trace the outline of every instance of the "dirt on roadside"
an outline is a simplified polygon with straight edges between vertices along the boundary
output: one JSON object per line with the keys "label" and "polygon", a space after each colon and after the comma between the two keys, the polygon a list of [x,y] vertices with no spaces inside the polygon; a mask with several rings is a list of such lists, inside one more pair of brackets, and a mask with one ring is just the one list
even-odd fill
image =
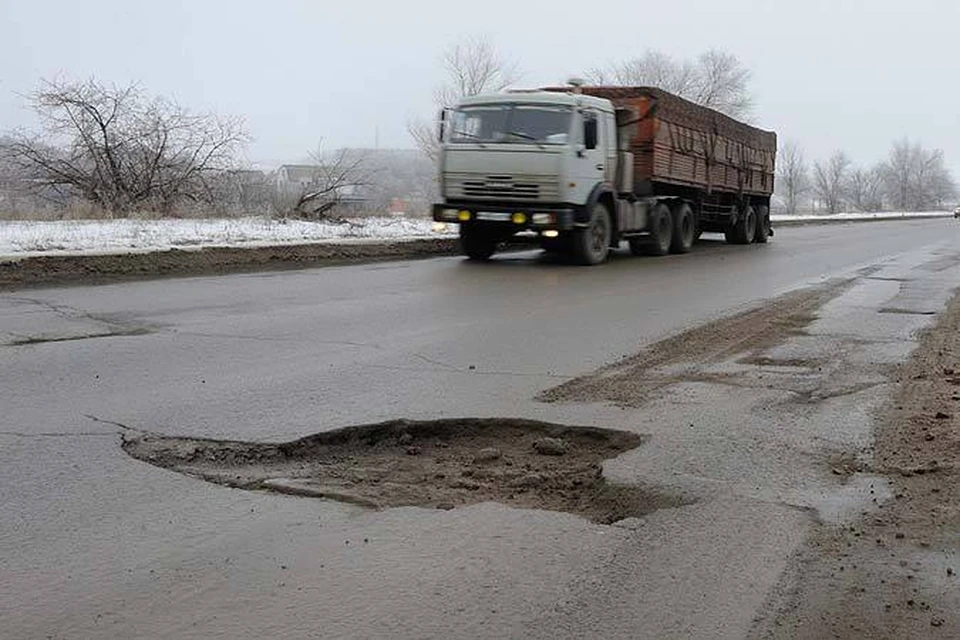
{"label": "dirt on roadside", "polygon": [[755,638],[868,638],[873,639],[960,638],[960,420],[960,296],[955,297],[934,326],[923,334],[918,348],[897,372],[898,389],[877,420],[873,472],[888,477],[894,498],[855,526],[823,528],[796,559],[790,586],[776,597],[768,617],[758,622]]}
{"label": "dirt on roadside", "polygon": [[602,461],[642,445],[644,437],[629,432],[507,419],[458,419],[428,422],[396,421],[324,432],[288,443],[268,444],[169,437],[147,434],[124,438],[123,449],[135,459],[228,486],[339,500],[373,508],[410,506],[445,509],[495,500],[509,506],[570,512],[605,525],[629,517],[638,517],[658,509],[684,504],[686,500],[639,487],[612,485],[603,478]]}
{"label": "dirt on roadside", "polygon": [[825,304],[842,293],[854,281],[844,279],[790,293],[766,302],[762,306],[692,328],[677,335],[657,342],[637,354],[547,390],[538,395],[537,400],[544,402],[610,402],[623,406],[640,407],[654,391],[685,381],[715,381],[718,377],[702,373],[702,367],[738,356],[743,363],[785,366],[810,366],[808,362],[760,361],[756,355],[794,335],[800,334],[816,317],[816,312]]}
{"label": "dirt on roadside", "polygon": [[421,258],[457,254],[459,242],[454,237],[403,241],[383,242],[319,243],[249,247],[213,247],[144,252],[70,255],[38,255],[0,260],[0,290],[45,284],[86,284],[124,280],[172,276],[210,275],[236,272],[293,269],[352,263]]}

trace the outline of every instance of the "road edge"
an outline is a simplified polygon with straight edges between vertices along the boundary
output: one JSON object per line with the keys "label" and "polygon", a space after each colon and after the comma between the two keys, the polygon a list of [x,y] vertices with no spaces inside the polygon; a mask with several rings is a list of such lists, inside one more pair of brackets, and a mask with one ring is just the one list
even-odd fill
{"label": "road edge", "polygon": [[[336,242],[260,245],[251,247],[233,246],[219,246],[176,248],[154,251],[144,251],[37,255],[0,257],[0,291],[31,287],[105,283],[127,280],[137,280],[279,270],[290,270],[397,260],[409,260],[458,255],[460,251],[457,237],[402,239],[342,243]],[[795,220],[775,221],[775,228],[827,224],[842,224],[931,219],[945,216],[913,216],[892,218]]]}

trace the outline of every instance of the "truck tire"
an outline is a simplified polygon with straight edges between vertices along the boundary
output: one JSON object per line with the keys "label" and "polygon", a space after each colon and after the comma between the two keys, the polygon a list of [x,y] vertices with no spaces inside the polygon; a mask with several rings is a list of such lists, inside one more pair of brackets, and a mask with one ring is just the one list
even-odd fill
{"label": "truck tire", "polygon": [[680,202],[673,207],[671,214],[673,228],[670,249],[672,253],[680,254],[689,253],[695,240],[695,222],[692,209],[687,203]]}
{"label": "truck tire", "polygon": [[771,234],[771,225],[770,220],[769,207],[765,205],[757,206],[756,208],[757,221],[755,239],[753,240],[757,243],[767,243]]}
{"label": "truck tire", "polygon": [[461,226],[460,235],[460,241],[463,252],[469,259],[476,261],[486,261],[495,253],[497,242],[492,236],[480,230],[474,228]]}
{"label": "truck tire", "polygon": [[572,238],[572,246],[574,258],[577,263],[584,265],[596,265],[605,261],[609,253],[612,234],[612,223],[610,213],[605,205],[598,203],[593,206],[589,225],[585,228],[579,228],[574,231]]}
{"label": "truck tire", "polygon": [[757,220],[755,211],[752,206],[748,205],[743,211],[739,219],[732,229],[725,232],[725,236],[728,242],[744,245],[749,244],[754,240],[756,233]]}
{"label": "truck tire", "polygon": [[649,235],[645,237],[630,238],[629,242],[631,251],[635,255],[647,255],[662,256],[668,254],[672,245],[674,225],[672,216],[669,208],[666,204],[660,203],[653,207],[649,220]]}

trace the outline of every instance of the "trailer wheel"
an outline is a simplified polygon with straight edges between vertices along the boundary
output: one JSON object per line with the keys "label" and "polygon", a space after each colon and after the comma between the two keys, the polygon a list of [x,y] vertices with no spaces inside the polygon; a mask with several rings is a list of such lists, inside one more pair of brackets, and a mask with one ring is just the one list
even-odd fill
{"label": "trailer wheel", "polygon": [[475,228],[464,226],[462,224],[460,232],[460,241],[463,252],[469,259],[477,261],[486,261],[495,253],[497,244],[496,240],[489,234]]}
{"label": "trailer wheel", "polygon": [[672,253],[682,254],[690,251],[695,239],[695,223],[692,210],[688,204],[680,202],[672,209],[672,237],[670,247]]}
{"label": "trailer wheel", "polygon": [[756,213],[752,206],[748,205],[743,211],[741,216],[736,225],[733,226],[732,230],[728,230],[725,234],[727,241],[736,244],[740,244],[744,245],[749,244],[753,241],[756,235],[757,220]]}
{"label": "trailer wheel", "polygon": [[765,205],[761,205],[756,208],[757,221],[756,230],[754,241],[757,243],[767,243],[771,234],[771,225],[770,220],[769,207]]}
{"label": "trailer wheel", "polygon": [[576,261],[583,265],[595,265],[605,261],[609,253],[612,234],[612,224],[610,214],[606,206],[598,203],[591,209],[591,218],[588,227],[576,229],[572,237],[573,253]]}
{"label": "trailer wheel", "polygon": [[673,240],[674,228],[673,218],[669,208],[666,204],[660,203],[655,206],[650,213],[649,226],[650,231],[647,237],[630,238],[629,242],[631,251],[635,255],[643,254],[647,255],[662,256],[669,253]]}

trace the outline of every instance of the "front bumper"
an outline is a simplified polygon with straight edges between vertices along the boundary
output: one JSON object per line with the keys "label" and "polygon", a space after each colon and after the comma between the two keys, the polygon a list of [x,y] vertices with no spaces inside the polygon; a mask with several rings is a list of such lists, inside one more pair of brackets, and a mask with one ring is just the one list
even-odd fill
{"label": "front bumper", "polygon": [[574,228],[575,211],[574,207],[515,206],[491,205],[476,203],[451,203],[447,204],[433,204],[432,215],[434,221],[446,223],[479,224],[513,229],[517,231],[530,230],[568,230]]}

